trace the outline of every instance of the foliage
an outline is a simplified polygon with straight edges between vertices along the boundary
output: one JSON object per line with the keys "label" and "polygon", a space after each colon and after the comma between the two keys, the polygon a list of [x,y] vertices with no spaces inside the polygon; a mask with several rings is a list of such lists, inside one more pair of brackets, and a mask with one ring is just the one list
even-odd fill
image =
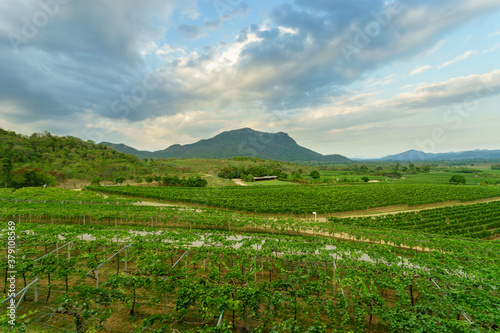
{"label": "foliage", "polygon": [[150,187],[137,186],[125,187],[100,187],[90,188],[101,192],[180,202],[198,203],[213,206],[254,212],[275,213],[311,214],[310,212],[326,213],[361,210],[371,208],[405,204],[413,206],[453,200],[467,201],[500,196],[500,188],[496,187],[470,186],[455,187],[447,184],[429,185],[371,183],[367,184],[340,186],[297,186],[291,187],[273,186],[232,187],[210,188]]}
{"label": "foliage", "polygon": [[314,170],[310,172],[309,176],[314,179],[318,179],[320,178],[320,174],[319,171],[315,170]]}
{"label": "foliage", "polygon": [[464,176],[462,175],[454,175],[450,178],[449,182],[455,184],[459,185],[460,184],[465,184],[466,182],[466,180]]}
{"label": "foliage", "polygon": [[100,185],[101,180],[100,177],[96,176],[95,175],[92,179],[91,184],[93,186],[100,186],[101,184]]}
{"label": "foliage", "polygon": [[0,177],[0,181],[3,183],[5,188],[9,186],[11,186],[10,185],[12,181],[12,167],[13,169],[12,161],[8,158],[3,158],[1,161]]}
{"label": "foliage", "polygon": [[116,178],[115,179],[115,183],[117,184],[121,184],[125,182],[126,180],[126,178],[124,177],[118,177]]}
{"label": "foliage", "polygon": [[142,164],[140,160],[133,156],[124,154],[100,144],[96,144],[90,141],[85,141],[71,136],[61,137],[55,136],[47,132],[43,133],[34,133],[30,136],[26,136],[10,131],[0,129],[0,156],[12,161],[13,171],[21,169],[32,170],[37,169],[56,177],[59,182],[63,182],[66,178],[89,179],[97,175],[102,179],[109,180],[131,173],[136,174],[142,172],[141,168]]}
{"label": "foliage", "polygon": [[207,186],[208,182],[206,180],[199,176],[195,176],[186,178],[184,176],[181,180],[178,176],[171,176],[167,175],[161,178],[161,185],[166,186],[170,186],[193,187],[203,187]]}
{"label": "foliage", "polygon": [[27,187],[40,187],[45,185],[50,186],[56,186],[57,182],[56,178],[50,174],[45,172],[39,168],[33,169],[29,169],[21,168],[14,171],[13,176],[11,182],[12,187],[16,188]]}
{"label": "foliage", "polygon": [[285,180],[289,179],[288,178],[288,174],[286,172],[282,172],[278,175],[278,179],[282,181]]}

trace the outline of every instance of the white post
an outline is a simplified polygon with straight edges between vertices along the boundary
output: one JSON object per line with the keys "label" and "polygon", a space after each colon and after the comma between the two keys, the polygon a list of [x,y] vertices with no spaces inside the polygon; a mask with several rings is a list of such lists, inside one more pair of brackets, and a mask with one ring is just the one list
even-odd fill
{"label": "white post", "polygon": [[315,224],[317,220],[317,213],[316,212],[312,212],[313,215],[314,213],[315,220]]}

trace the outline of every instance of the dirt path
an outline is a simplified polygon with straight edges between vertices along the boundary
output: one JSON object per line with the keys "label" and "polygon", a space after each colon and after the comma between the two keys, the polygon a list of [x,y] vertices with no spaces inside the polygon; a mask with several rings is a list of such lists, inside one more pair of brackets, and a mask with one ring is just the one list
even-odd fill
{"label": "dirt path", "polygon": [[243,186],[247,186],[249,185],[245,183],[240,179],[232,179],[233,182],[238,185]]}
{"label": "dirt path", "polygon": [[141,201],[133,204],[133,205],[140,206],[146,206],[163,207],[174,207],[174,205],[170,204],[162,203],[147,201]]}

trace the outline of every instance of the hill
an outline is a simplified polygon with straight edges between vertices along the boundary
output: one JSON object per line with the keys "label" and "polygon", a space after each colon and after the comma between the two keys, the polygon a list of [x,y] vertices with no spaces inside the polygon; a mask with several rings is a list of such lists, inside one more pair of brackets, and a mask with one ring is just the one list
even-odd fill
{"label": "hill", "polygon": [[58,182],[62,182],[66,179],[92,179],[95,175],[104,180],[112,180],[119,176],[124,177],[139,173],[142,169],[142,162],[136,157],[119,152],[104,145],[70,136],[61,137],[53,135],[47,132],[43,133],[34,133],[29,136],[18,134],[12,131],[7,131],[0,128],[0,158],[11,160],[14,177],[19,173],[24,173],[36,170],[39,175],[51,175],[56,178]]}
{"label": "hill", "polygon": [[163,150],[152,152],[140,151],[128,146],[121,144],[115,144],[107,142],[101,143],[121,152],[131,154],[140,158],[208,158],[212,159],[221,158],[230,158],[240,156],[245,156],[291,162],[300,162],[311,161],[337,163],[348,163],[352,161],[341,155],[323,155],[301,146],[287,134],[282,132],[274,133],[259,132],[249,128],[244,128],[237,130],[227,131],[217,135],[213,138],[201,140],[195,143],[183,145],[175,144]]}
{"label": "hill", "polygon": [[500,150],[478,150],[457,152],[441,153],[433,154],[435,153],[427,153],[420,151],[414,150],[410,150],[399,154],[391,155],[387,156],[380,159],[380,161],[407,161],[411,162],[428,161],[483,161],[500,160]]}

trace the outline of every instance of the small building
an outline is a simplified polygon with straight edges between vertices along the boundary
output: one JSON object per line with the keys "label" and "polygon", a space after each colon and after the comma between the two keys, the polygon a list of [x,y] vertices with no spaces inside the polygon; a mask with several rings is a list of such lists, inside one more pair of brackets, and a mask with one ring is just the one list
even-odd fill
{"label": "small building", "polygon": [[263,181],[274,180],[278,180],[278,176],[265,176],[263,177],[254,177],[254,181]]}

